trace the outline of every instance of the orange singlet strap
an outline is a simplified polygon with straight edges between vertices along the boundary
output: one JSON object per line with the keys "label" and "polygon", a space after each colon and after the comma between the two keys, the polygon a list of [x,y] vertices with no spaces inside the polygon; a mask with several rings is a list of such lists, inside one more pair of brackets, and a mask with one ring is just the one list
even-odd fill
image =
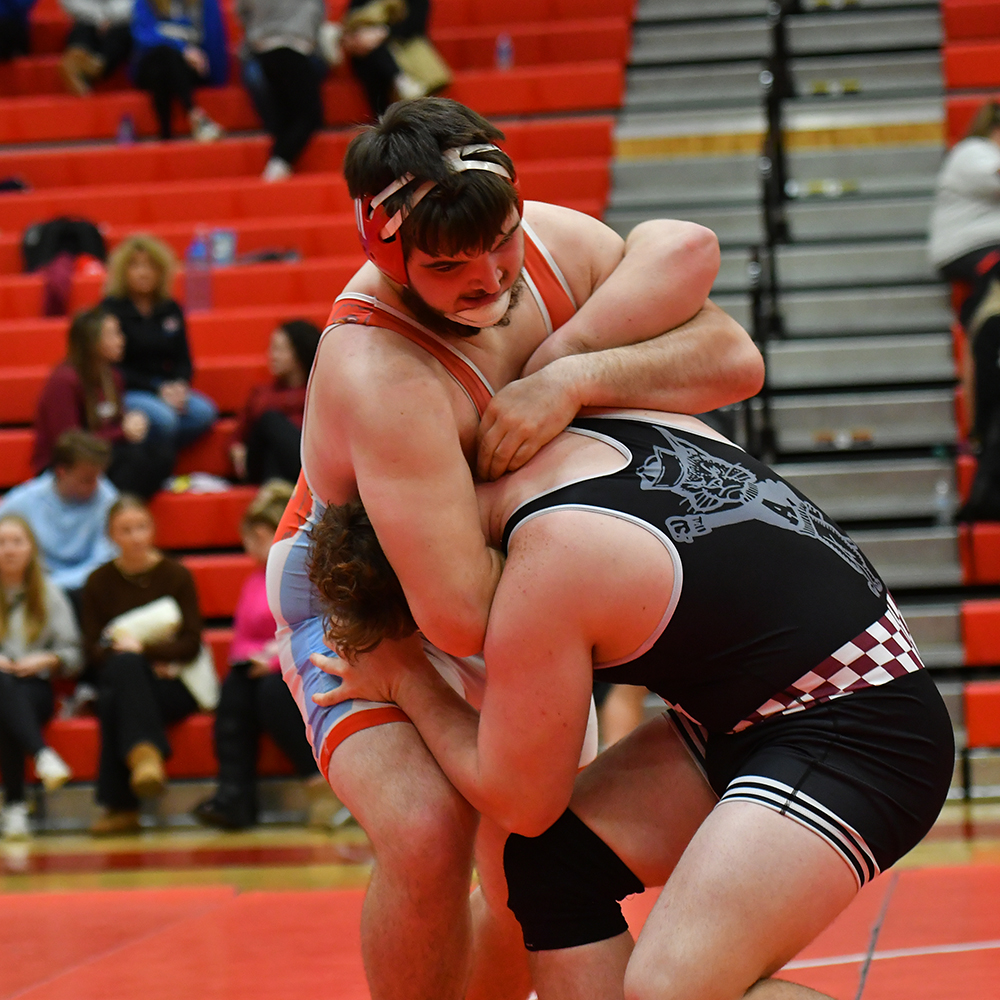
{"label": "orange singlet strap", "polygon": [[524,270],[541,299],[548,314],[552,331],[557,330],[575,314],[577,308],[563,276],[558,270],[554,260],[539,238],[527,223],[523,224],[525,235],[524,245],[525,249]]}
{"label": "orange singlet strap", "polygon": [[468,395],[481,418],[493,395],[490,385],[474,365],[441,338],[376,300],[364,296],[345,294],[336,299],[326,326],[351,323],[366,326],[372,326],[392,330],[426,350],[442,364],[446,370]]}
{"label": "orange singlet strap", "polygon": [[307,520],[312,510],[313,498],[306,481],[304,472],[300,472],[292,495],[279,522],[275,535],[274,541],[281,541],[292,537]]}

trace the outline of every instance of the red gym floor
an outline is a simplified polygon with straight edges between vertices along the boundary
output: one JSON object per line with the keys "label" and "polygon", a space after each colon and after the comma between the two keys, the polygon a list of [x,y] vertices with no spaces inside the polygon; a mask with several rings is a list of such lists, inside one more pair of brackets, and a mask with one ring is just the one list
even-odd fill
{"label": "red gym floor", "polygon": [[[332,836],[273,828],[239,836],[187,832],[155,833],[100,844],[80,837],[43,837],[24,847],[5,846],[0,856],[0,1000],[191,1000],[296,1000],[307,995],[341,1000],[368,1000],[359,954],[359,917],[368,856],[359,830]],[[873,926],[884,909],[884,918],[862,997],[870,1000],[994,1000],[1000,995],[1000,841],[996,807],[978,807],[976,823],[970,823],[952,806],[927,840],[893,872],[868,887],[842,917],[791,964],[782,975],[844,1000],[855,1000]],[[635,932],[656,898],[649,894],[627,901],[627,912]]]}

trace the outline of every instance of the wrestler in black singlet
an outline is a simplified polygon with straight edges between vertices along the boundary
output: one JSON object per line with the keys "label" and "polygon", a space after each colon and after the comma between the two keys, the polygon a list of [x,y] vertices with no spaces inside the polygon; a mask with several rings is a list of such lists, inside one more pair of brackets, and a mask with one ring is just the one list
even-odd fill
{"label": "wrestler in black singlet", "polygon": [[950,783],[954,759],[952,728],[943,704],[880,577],[856,545],[821,510],[769,468],[735,446],[714,437],[636,417],[579,417],[570,428],[608,441],[627,459],[621,471],[557,488],[518,507],[505,526],[504,549],[520,523],[556,509],[598,510],[639,523],[657,536],[671,553],[676,576],[667,619],[644,648],[622,663],[596,666],[599,679],[646,686],[673,706],[672,718],[721,798],[753,801],[778,809],[814,829],[843,854],[862,884],[916,844],[936,818]]}

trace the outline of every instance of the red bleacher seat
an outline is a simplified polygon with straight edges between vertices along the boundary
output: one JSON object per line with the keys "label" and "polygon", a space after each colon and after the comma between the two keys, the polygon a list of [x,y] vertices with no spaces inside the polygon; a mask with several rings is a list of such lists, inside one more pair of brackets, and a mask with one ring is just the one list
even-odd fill
{"label": "red bleacher seat", "polygon": [[946,87],[953,89],[988,88],[1000,86],[1000,38],[989,41],[973,41],[950,43],[943,50],[942,70]]}
{"label": "red bleacher seat", "polygon": [[156,524],[156,542],[159,547],[170,550],[178,550],[232,548],[240,545],[239,522],[256,492],[256,486],[238,486],[221,493],[196,494],[190,493],[174,494],[161,492],[152,501],[151,508]]}
{"label": "red bleacher seat", "polygon": [[959,536],[964,582],[968,585],[991,585],[1000,584],[1000,523],[990,522],[960,525]]}
{"label": "red bleacher seat", "polygon": [[950,41],[955,40],[1000,37],[1000,0],[942,0],[941,9],[945,38]]}
{"label": "red bleacher seat", "polygon": [[964,794],[967,800],[971,797],[972,779],[969,751],[975,749],[1000,749],[1000,680],[986,680],[966,683],[963,690],[963,701],[966,741],[961,750],[962,778]]}
{"label": "red bleacher seat", "polygon": [[[168,737],[172,750],[172,754],[165,767],[170,778],[181,779],[214,778],[218,771],[218,763],[215,757],[212,735],[213,715],[198,712],[168,730]],[[96,718],[86,718],[56,719],[47,726],[44,733],[47,744],[53,747],[66,761],[73,771],[75,781],[92,781],[96,779],[100,744],[99,726]],[[286,776],[294,773],[291,764],[269,737],[263,736],[258,756],[258,773],[262,776]],[[29,768],[29,779],[34,777]]]}
{"label": "red bleacher seat", "polygon": [[253,559],[244,553],[196,555],[185,556],[182,560],[195,579],[201,612],[204,618],[223,618],[232,616],[242,585],[254,568]]}
{"label": "red bleacher seat", "polygon": [[982,599],[963,601],[961,616],[965,664],[969,666],[991,666],[1000,664],[1000,599]]}

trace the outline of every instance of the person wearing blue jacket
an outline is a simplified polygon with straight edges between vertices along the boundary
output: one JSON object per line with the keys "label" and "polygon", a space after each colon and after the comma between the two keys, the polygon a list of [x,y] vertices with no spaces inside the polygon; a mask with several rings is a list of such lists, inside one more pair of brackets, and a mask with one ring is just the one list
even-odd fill
{"label": "person wearing blue jacket", "polygon": [[150,93],[159,124],[160,137],[166,140],[172,138],[171,115],[174,100],[178,101],[187,115],[193,139],[204,142],[213,141],[221,136],[222,128],[194,103],[194,89],[198,86],[220,86],[229,79],[228,41],[218,0],[135,0],[131,23],[133,43],[133,76],[137,85]]}
{"label": "person wearing blue jacket", "polygon": [[37,0],[0,0],[0,61],[5,61],[16,55],[26,55],[29,51],[29,43],[28,20],[30,12]]}

